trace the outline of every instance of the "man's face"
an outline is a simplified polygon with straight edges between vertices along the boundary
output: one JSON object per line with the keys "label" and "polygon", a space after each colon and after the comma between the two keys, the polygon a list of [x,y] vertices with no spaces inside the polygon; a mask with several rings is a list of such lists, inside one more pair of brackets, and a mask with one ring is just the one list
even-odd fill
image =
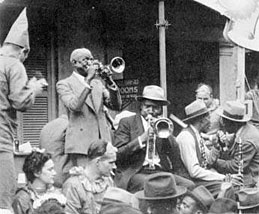
{"label": "man's face", "polygon": [[236,132],[237,131],[234,125],[235,124],[234,122],[223,117],[222,116],[220,122],[225,132],[230,133],[228,134],[232,134]]}
{"label": "man's face", "polygon": [[54,178],[56,174],[56,171],[54,169],[54,164],[52,160],[51,159],[47,161],[42,168],[41,172],[39,174],[38,172],[36,176],[42,183],[47,184],[53,184],[54,182]]}
{"label": "man's face", "polygon": [[201,91],[197,92],[196,96],[196,100],[202,100],[205,104],[207,108],[211,108],[210,107],[212,103],[213,99],[212,95],[208,92],[204,91]]}
{"label": "man's face", "polygon": [[192,198],[188,196],[185,196],[182,201],[179,207],[179,214],[193,214],[197,213],[198,209],[197,211],[196,201]]}
{"label": "man's face", "polygon": [[158,102],[153,101],[149,100],[145,100],[142,102],[141,109],[141,114],[145,119],[149,114],[156,118],[157,117],[162,114],[162,105]]}
{"label": "man's face", "polygon": [[112,175],[113,174],[113,170],[116,169],[116,163],[115,165],[116,159],[116,152],[115,152],[111,154],[110,154],[105,157],[99,159],[98,162],[98,166],[97,164],[100,174],[100,176],[104,176],[108,177]]}
{"label": "man's face", "polygon": [[75,68],[79,74],[83,76],[87,76],[88,72],[88,69],[91,64],[92,66],[93,61],[93,57],[90,53],[88,54],[83,54],[77,58],[77,59],[74,63]]}

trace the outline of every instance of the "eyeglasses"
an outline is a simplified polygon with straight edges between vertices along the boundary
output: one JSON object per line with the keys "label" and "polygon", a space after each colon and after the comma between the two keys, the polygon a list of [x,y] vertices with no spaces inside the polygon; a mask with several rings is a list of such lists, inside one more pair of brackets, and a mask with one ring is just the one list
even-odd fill
{"label": "eyeglasses", "polygon": [[92,58],[88,57],[85,57],[85,60],[89,61],[93,61],[95,59],[91,57]]}

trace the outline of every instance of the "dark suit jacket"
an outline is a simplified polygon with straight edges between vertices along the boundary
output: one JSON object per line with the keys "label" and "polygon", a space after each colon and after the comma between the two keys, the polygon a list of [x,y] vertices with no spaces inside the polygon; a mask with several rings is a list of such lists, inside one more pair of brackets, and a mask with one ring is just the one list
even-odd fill
{"label": "dark suit jacket", "polygon": [[69,123],[66,133],[65,149],[65,153],[87,154],[89,146],[92,142],[98,139],[103,139],[107,141],[111,141],[111,132],[109,124],[108,124],[104,108],[104,105],[113,110],[120,110],[121,106],[121,99],[118,87],[113,88],[111,87],[105,88],[103,84],[100,80],[96,79],[91,81],[92,90],[87,87],[73,74],[71,76],[65,79],[61,80],[57,83],[57,90],[60,99],[66,107]]}
{"label": "dark suit jacket", "polygon": [[[139,172],[143,165],[145,158],[146,148],[141,148],[138,141],[138,136],[144,133],[144,129],[140,115],[137,114],[120,120],[119,126],[115,133],[115,137],[114,144],[118,149],[117,160],[117,172],[115,178],[115,182],[118,187],[125,189],[127,189],[128,183],[132,176]],[[179,148],[173,136],[171,136],[167,139],[161,139],[157,138],[156,144],[158,153],[160,158],[160,163],[163,170],[177,174],[182,176],[187,175],[184,165],[181,161]]]}
{"label": "dark suit jacket", "polygon": [[[244,184],[247,186],[253,186],[257,181],[259,174],[259,132],[257,128],[250,124],[245,124],[247,125],[243,126],[241,131],[240,136],[242,143],[242,153],[244,176]],[[238,172],[239,154],[238,142],[237,144],[236,140],[230,149],[228,160],[218,159],[215,165],[215,167],[219,172],[224,173],[231,173],[233,174]]]}

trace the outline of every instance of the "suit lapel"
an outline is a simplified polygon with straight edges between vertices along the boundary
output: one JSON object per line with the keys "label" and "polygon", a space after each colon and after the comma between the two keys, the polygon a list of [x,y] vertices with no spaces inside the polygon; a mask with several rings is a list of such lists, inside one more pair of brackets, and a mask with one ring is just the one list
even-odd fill
{"label": "suit lapel", "polygon": [[[73,85],[74,93],[78,96],[81,92],[82,89],[78,89],[80,88],[78,87],[80,83],[79,82],[78,78],[73,74],[71,76],[71,81]],[[95,110],[95,109],[92,101],[90,97],[91,97],[91,94],[89,94],[85,102],[86,102],[89,107],[93,109],[94,112]]]}
{"label": "suit lapel", "polygon": [[145,132],[144,127],[142,121],[141,115],[140,114],[136,114],[135,117],[135,121],[134,119],[135,123],[133,124],[138,132],[138,135],[140,135],[144,133]]}

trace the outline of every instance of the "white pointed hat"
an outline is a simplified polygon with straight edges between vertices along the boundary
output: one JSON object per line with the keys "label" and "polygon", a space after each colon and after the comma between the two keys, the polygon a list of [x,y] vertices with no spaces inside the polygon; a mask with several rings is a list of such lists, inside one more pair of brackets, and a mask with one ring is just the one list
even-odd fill
{"label": "white pointed hat", "polygon": [[25,7],[16,20],[13,24],[4,42],[5,43],[10,43],[23,47],[27,49],[30,49],[29,42],[28,23],[26,12],[26,8]]}

